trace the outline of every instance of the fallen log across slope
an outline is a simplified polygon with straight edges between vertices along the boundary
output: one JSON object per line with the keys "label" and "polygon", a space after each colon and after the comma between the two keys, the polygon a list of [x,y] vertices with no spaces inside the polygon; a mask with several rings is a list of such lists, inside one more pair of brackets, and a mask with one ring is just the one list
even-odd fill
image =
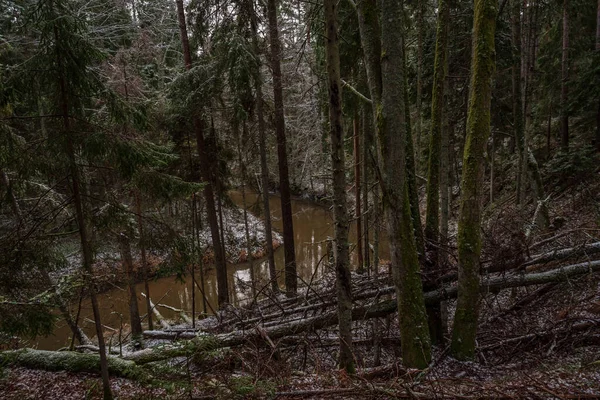
{"label": "fallen log across slope", "polygon": [[[14,365],[34,369],[53,371],[84,372],[96,373],[100,372],[100,358],[98,354],[72,352],[70,351],[51,351],[26,348],[26,349],[15,350],[0,352],[0,365]],[[145,381],[150,379],[150,375],[134,362],[113,356],[108,356],[108,366],[110,375],[140,381]]]}
{"label": "fallen log across slope", "polygon": [[595,254],[600,253],[600,242],[594,242],[596,243],[586,244],[570,248],[559,249],[533,256],[531,260],[526,261],[521,265],[524,267],[556,261],[562,260],[567,258],[586,255],[589,256]]}
{"label": "fallen log across slope", "polygon": [[[141,370],[134,367],[144,364],[192,354],[198,351],[205,351],[242,345],[249,342],[265,340],[265,335],[272,341],[285,337],[328,327],[337,324],[337,311],[333,310],[314,317],[294,321],[266,328],[239,330],[216,335],[203,333],[148,331],[143,333],[148,337],[174,339],[192,339],[178,343],[149,348],[133,353],[126,353],[122,359],[111,356],[109,360],[114,376],[138,377]],[[16,364],[32,368],[52,370],[64,370],[99,371],[99,357],[94,354],[84,354],[69,352],[52,352],[39,350],[26,349],[16,351],[0,352],[0,363]],[[600,271],[600,260],[557,268],[541,273],[511,275],[502,277],[484,278],[481,283],[481,292],[485,293],[508,288],[529,286],[562,281],[589,273]],[[368,305],[354,307],[352,311],[353,321],[382,317],[397,311],[397,305],[395,299]],[[429,304],[444,299],[454,298],[457,294],[456,286],[425,294],[425,301]]]}
{"label": "fallen log across slope", "polygon": [[[529,274],[520,274],[482,279],[480,289],[482,293],[492,292],[514,287],[522,287],[562,281],[591,272],[600,271],[600,260],[562,267],[539,273]],[[144,335],[151,338],[160,339],[195,339],[205,337],[211,337],[219,347],[228,347],[237,346],[256,339],[260,339],[261,335],[254,329],[238,330],[227,333],[215,335],[206,335],[199,336],[193,332],[180,332],[174,333],[158,331],[145,331]],[[337,312],[333,310],[314,317],[288,322],[265,328],[266,334],[273,340],[288,336],[332,326],[337,323]],[[397,310],[397,304],[395,299],[368,305],[354,307],[352,311],[352,320],[356,321],[385,316]],[[440,300],[456,298],[458,290],[456,286],[425,293],[424,297],[427,304],[432,304]]]}

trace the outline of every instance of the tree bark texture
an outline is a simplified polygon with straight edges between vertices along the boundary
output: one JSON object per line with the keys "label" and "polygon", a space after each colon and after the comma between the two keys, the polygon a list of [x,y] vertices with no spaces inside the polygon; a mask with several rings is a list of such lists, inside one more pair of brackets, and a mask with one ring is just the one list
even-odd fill
{"label": "tree bark texture", "polygon": [[120,233],[118,238],[121,255],[121,260],[127,275],[129,296],[129,310],[132,339],[135,341],[141,342],[142,338],[142,331],[141,320],[138,306],[136,290],[135,288],[136,282],[133,266],[133,258],[132,256],[130,240],[125,233]]}
{"label": "tree bark texture", "polygon": [[[60,98],[64,132],[66,136],[66,151],[68,159],[72,193],[80,239],[85,283],[89,292],[92,307],[99,350],[100,363],[103,386],[103,396],[105,400],[111,400],[113,397],[110,385],[108,366],[106,351],[101,320],[96,293],[93,281],[93,256],[88,223],[88,211],[82,195],[83,190],[79,167],[77,163],[74,141],[71,131],[69,109],[69,102],[67,82],[62,64],[62,56],[57,46],[57,63],[59,78]],[[54,25],[54,36],[57,44],[61,42],[57,26]]]}
{"label": "tree bark texture", "polygon": [[382,100],[377,113],[377,124],[380,128],[378,134],[378,151],[381,155],[380,172],[382,176],[382,190],[384,198],[384,212],[387,224],[393,273],[397,291],[399,320],[401,337],[403,361],[407,367],[425,368],[431,359],[430,340],[423,296],[419,262],[416,247],[409,203],[406,167],[406,144],[407,130],[404,103],[404,53],[403,44],[404,24],[402,11],[403,3],[395,0],[382,0],[381,5],[381,54]]}
{"label": "tree bark texture", "polygon": [[523,111],[521,81],[521,0],[511,0],[511,28],[513,52],[512,81],[513,110],[513,128],[517,152],[516,189],[516,202],[518,206],[521,202],[522,191],[521,187],[522,183],[522,176],[524,157],[524,150],[525,146],[524,139]]}
{"label": "tree bark texture", "polygon": [[353,122],[353,142],[354,164],[355,198],[355,211],[356,227],[357,241],[358,271],[363,274],[365,268],[363,254],[362,228],[361,197],[361,174],[360,129],[359,113],[356,110]]}
{"label": "tree bark texture", "polygon": [[153,323],[150,302],[150,294],[148,278],[148,266],[146,252],[146,247],[144,230],[143,221],[142,208],[141,195],[138,191],[135,196],[136,206],[137,220],[139,236],[139,244],[141,256],[141,266],[143,273],[145,290],[147,295],[146,300],[146,312],[148,324],[148,329],[153,330]]}
{"label": "tree bark texture", "polygon": [[[213,184],[216,178],[212,175],[211,166],[215,164],[215,161],[211,155],[204,137],[204,124],[200,117],[194,115],[193,123],[196,136],[197,148],[200,159],[200,166],[202,178],[205,182],[203,191],[206,204],[207,217],[210,229],[216,266],[218,301],[219,306],[224,306],[229,301],[226,260],[221,239],[217,217]],[[183,0],[176,0],[179,25],[186,69],[190,70],[192,66],[191,51],[190,49],[183,5]]]}
{"label": "tree bark texture", "polygon": [[[438,11],[436,37],[436,43],[432,97],[431,120],[427,188],[427,200],[425,234],[428,247],[427,252],[430,259],[430,271],[427,271],[427,278],[435,280],[439,266],[439,231],[440,223],[439,216],[440,212],[439,207],[440,191],[445,189],[440,187],[440,172],[444,101],[444,93],[447,70],[447,37],[449,18],[449,8],[446,0],[438,0]],[[429,326],[432,343],[437,344],[443,342],[443,337],[441,317],[441,307],[433,305],[427,308]]]}
{"label": "tree bark texture", "polygon": [[[274,254],[269,197],[269,173],[267,160],[266,139],[266,129],[264,115],[262,88],[262,79],[260,65],[257,69],[254,82],[256,99],[256,114],[258,122],[259,146],[261,174],[261,182],[263,189],[262,197],[263,205],[263,214],[269,273],[269,278],[271,282],[271,288],[276,294],[279,290]],[[249,3],[251,7],[251,27],[253,34],[252,44],[257,57],[260,52],[258,41],[258,37],[257,16],[254,7],[254,1],[250,0]]]}
{"label": "tree bark texture", "polygon": [[461,186],[461,199],[457,241],[458,249],[459,273],[458,288],[459,292],[452,336],[451,352],[457,359],[470,359],[474,358],[479,310],[479,262],[481,251],[481,203],[483,198],[484,156],[490,129],[491,85],[495,69],[495,36],[497,0],[475,0],[474,11],[473,45],[466,138],[463,162],[463,172]]}
{"label": "tree bark texture", "polygon": [[285,269],[285,279],[286,291],[288,295],[295,295],[297,291],[297,279],[291,199],[287,155],[285,126],[282,83],[281,60],[281,47],[279,35],[277,16],[277,5],[276,0],[267,0],[267,6],[268,26],[271,52],[270,57],[273,79],[275,119],[280,188],[283,230]]}
{"label": "tree bark texture", "polygon": [[562,50],[561,73],[561,96],[560,100],[561,104],[561,145],[564,150],[568,149],[569,145],[569,123],[568,100],[569,67],[569,23],[568,0],[563,0],[563,23]]}
{"label": "tree bark texture", "polygon": [[[349,220],[346,197],[344,138],[344,132],[342,124],[342,98],[340,76],[340,66],[337,19],[337,0],[325,0],[324,6],[326,42],[326,59],[328,80],[331,157],[333,175],[335,248],[334,249],[340,344],[339,366],[350,374],[355,372],[352,344],[352,305],[348,234],[349,230]],[[355,132],[355,146],[357,143],[357,132]],[[358,131],[355,121],[355,131]],[[356,186],[358,192],[360,186]],[[356,205],[360,206],[359,200]]]}

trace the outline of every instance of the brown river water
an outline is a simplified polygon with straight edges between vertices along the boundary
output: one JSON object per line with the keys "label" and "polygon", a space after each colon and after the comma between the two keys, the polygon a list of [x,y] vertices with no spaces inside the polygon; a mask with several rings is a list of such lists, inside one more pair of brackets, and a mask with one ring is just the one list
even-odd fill
{"label": "brown river water", "polygon": [[[292,200],[297,269],[299,276],[307,282],[313,278],[316,282],[322,276],[323,268],[322,261],[315,273],[315,267],[327,252],[326,239],[334,236],[332,211],[322,206],[306,200]],[[192,312],[191,277],[182,282],[172,276],[149,281],[152,302],[163,304]],[[124,281],[121,286],[98,295],[102,324],[115,330],[106,329],[110,338],[110,332],[114,332],[114,342],[118,341],[118,330],[122,323],[126,328],[128,321],[128,293]],[[238,304],[252,296],[249,288],[250,274],[250,263],[233,264],[228,265],[228,277],[231,303]],[[58,320],[53,335],[37,338],[26,345],[40,349],[55,350],[70,344],[71,332],[63,320]],[[92,310],[89,299],[82,301],[79,324],[92,339],[95,335]],[[216,309],[217,299],[215,269],[211,268],[205,271],[204,293],[211,306]],[[270,195],[270,205],[273,228],[282,233],[280,197]],[[268,281],[268,266],[266,260],[256,260],[254,264],[255,277],[263,281]],[[276,266],[280,277],[279,282],[283,288],[283,270],[284,266],[283,245],[275,253]],[[144,284],[140,283],[136,287],[140,312],[145,313],[145,299],[140,295],[144,290]],[[210,308],[203,310],[201,294],[196,290],[196,312],[212,314]],[[382,242],[380,250],[381,258],[389,258],[389,249],[382,233]],[[230,196],[234,203],[240,206],[243,205],[241,192],[231,191]],[[166,308],[158,307],[164,318],[177,318],[177,313]],[[258,200],[256,193],[247,193],[246,200],[249,206]],[[350,243],[356,243],[356,225],[352,224],[350,232]],[[358,263],[355,250],[351,253],[353,269]],[[200,283],[200,277],[198,272],[196,278]],[[76,303],[73,312],[78,308]]]}

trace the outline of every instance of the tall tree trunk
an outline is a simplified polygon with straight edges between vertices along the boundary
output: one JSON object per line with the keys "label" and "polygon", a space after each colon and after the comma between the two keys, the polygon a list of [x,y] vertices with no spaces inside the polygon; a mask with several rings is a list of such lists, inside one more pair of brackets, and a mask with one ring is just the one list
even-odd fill
{"label": "tall tree trunk", "polygon": [[400,306],[398,310],[402,343],[402,353],[404,362],[407,366],[424,368],[430,360],[430,341],[427,326],[427,319],[422,294],[422,285],[419,273],[419,264],[410,212],[406,179],[406,162],[405,158],[406,136],[405,112],[404,108],[403,31],[402,4],[391,0],[382,1],[382,27],[381,31],[382,42],[379,38],[379,24],[376,0],[358,0],[357,5],[360,33],[375,119],[375,127],[378,144],[378,157],[377,173],[383,195],[384,212],[387,222],[393,270]]}
{"label": "tall tree trunk", "polygon": [[195,245],[194,245],[199,252],[198,257],[199,261],[200,283],[199,287],[202,296],[203,312],[207,313],[209,307],[212,311],[212,308],[208,302],[208,301],[204,292],[205,288],[204,267],[203,259],[201,251],[200,238],[200,232],[202,228],[201,212],[199,210],[196,194],[194,192],[192,199],[193,208],[194,228],[195,229],[194,234]]}
{"label": "tall tree trunk", "polygon": [[[200,166],[202,178],[205,184],[203,192],[205,198],[207,214],[211,235],[216,267],[217,281],[218,303],[220,307],[224,306],[229,300],[227,276],[227,266],[218,224],[213,185],[215,179],[212,175],[211,170],[214,160],[210,156],[204,136],[204,122],[197,116],[193,116],[193,122],[196,135],[197,149],[200,159]],[[183,0],[176,0],[179,25],[186,69],[190,71],[192,64],[191,55],[183,5]]]}
{"label": "tall tree trunk", "polygon": [[391,259],[399,306],[398,306],[403,362],[410,367],[425,368],[430,360],[430,340],[424,303],[420,270],[411,217],[406,170],[406,144],[407,130],[404,105],[405,92],[403,35],[404,25],[401,0],[382,0],[381,5],[381,15],[385,16],[381,21],[381,46],[382,50],[381,67],[382,84],[381,103],[377,124],[381,129],[379,133],[378,150],[381,154],[381,170],[384,201],[384,212],[386,217],[391,254]]}
{"label": "tall tree trunk", "polygon": [[[415,158],[411,125],[409,101],[408,88],[407,80],[405,75],[404,90],[404,100],[406,124],[406,169],[409,200],[410,204],[410,208],[416,247],[421,265],[425,265],[425,242],[421,220],[418,192],[418,188],[416,180],[416,171]],[[406,56],[405,58],[404,67],[406,71]]]}
{"label": "tall tree trunk", "polygon": [[[541,229],[545,229],[549,224],[549,219],[545,193],[538,164],[529,147],[529,132],[532,128],[532,109],[530,105],[533,101],[533,83],[537,38],[537,21],[539,5],[535,3],[529,4],[527,14],[529,18],[526,43],[524,52],[520,42],[521,30],[520,18],[521,12],[521,4],[516,0],[511,7],[513,54],[512,81],[513,89],[513,122],[518,154],[517,195],[517,205],[525,200],[526,187],[531,184],[536,202],[541,202],[537,223]],[[525,75],[522,81],[517,80],[517,74],[519,70],[524,71]],[[526,83],[523,91],[521,87],[522,82]],[[523,121],[524,114],[528,117]],[[524,66],[518,63],[526,62]],[[525,101],[521,103],[524,96]]]}
{"label": "tall tree trunk", "polygon": [[142,336],[143,332],[138,305],[135,286],[136,282],[133,265],[133,260],[130,241],[129,237],[124,233],[120,233],[118,239],[121,255],[121,260],[127,275],[129,295],[129,310],[132,339],[140,344],[141,344],[143,338]]}
{"label": "tall tree trunk", "polygon": [[[600,0],[598,0],[597,15],[596,41],[595,46],[596,56],[600,58],[600,4]],[[600,100],[599,100],[596,120],[597,124],[596,137],[596,148],[600,153]]]}
{"label": "tall tree trunk", "polygon": [[521,21],[521,0],[511,0],[511,17],[513,54],[512,77],[513,115],[513,125],[514,135],[517,151],[516,191],[516,201],[517,205],[521,203],[523,167],[525,146],[524,141],[523,110],[521,84]]}
{"label": "tall tree trunk", "polygon": [[287,156],[283,98],[281,63],[281,47],[279,39],[277,16],[277,7],[276,0],[268,0],[267,5],[268,25],[270,41],[271,59],[271,64],[273,79],[275,122],[279,171],[284,247],[285,271],[285,277],[286,291],[288,296],[295,295],[297,291],[297,279],[292,212]]}
{"label": "tall tree trunk", "polygon": [[338,41],[337,14],[337,0],[325,0],[324,6],[326,41],[326,59],[328,79],[331,157],[333,177],[335,244],[334,250],[338,307],[340,346],[339,366],[350,374],[355,372],[352,344],[352,310],[351,281],[348,238],[349,226],[349,219],[346,198],[344,135],[342,124],[342,100],[340,76],[340,65]]}
{"label": "tall tree trunk", "polygon": [[423,54],[423,40],[424,22],[423,18],[424,12],[424,4],[426,0],[418,0],[417,7],[417,22],[416,20],[417,28],[417,81],[416,106],[417,110],[416,123],[416,159],[419,160],[421,155],[421,147],[420,147],[422,131],[422,94]]}
{"label": "tall tree trunk", "polygon": [[360,130],[359,128],[360,124],[358,111],[355,111],[353,122],[354,167],[355,187],[355,213],[356,223],[357,245],[358,267],[358,273],[364,273],[365,268],[363,256],[362,228],[361,197],[361,163],[360,140]]}
{"label": "tall tree trunk", "polygon": [[368,145],[370,142],[368,138],[369,129],[372,125],[371,118],[369,118],[370,112],[365,106],[364,104],[361,104],[361,129],[362,167],[362,177],[363,209],[363,229],[362,236],[364,244],[364,262],[369,276],[371,271],[370,257],[369,226],[370,220],[369,216],[372,216],[372,212],[369,212],[369,171],[368,173],[369,147]]}
{"label": "tall tree trunk", "polygon": [[[438,10],[433,88],[432,93],[432,109],[429,154],[427,190],[427,201],[425,234],[427,242],[428,253],[431,264],[427,275],[429,280],[435,280],[439,267],[439,210],[440,188],[440,159],[442,134],[444,99],[444,87],[447,71],[447,37],[449,17],[449,8],[446,0],[438,0]],[[429,327],[432,341],[435,345],[444,341],[443,337],[441,317],[441,310],[438,304],[427,308],[429,323]]]}
{"label": "tall tree trunk", "polygon": [[241,184],[242,201],[244,225],[247,253],[247,259],[249,264],[251,285],[253,300],[256,300],[257,291],[256,290],[256,284],[252,251],[252,246],[250,238],[250,234],[248,220],[248,216],[246,196],[246,183],[247,179],[246,168],[243,162],[242,150],[244,146],[242,142],[244,136],[247,136],[247,130],[246,121],[243,121],[243,127],[244,135],[240,136],[238,131],[237,122],[234,122],[234,132],[238,137],[238,161],[241,172]]}
{"label": "tall tree trunk", "polygon": [[[449,183],[451,179],[450,164],[450,135],[454,127],[450,126],[448,112],[444,113],[441,141],[440,167],[440,241],[441,251],[438,252],[438,259],[439,267],[442,273],[447,270],[448,264],[448,255],[446,249],[448,245],[448,236],[450,208],[451,188]],[[444,343],[448,325],[447,310],[447,302],[441,301],[439,305],[440,313],[440,317],[439,321],[441,324],[439,329],[441,332],[442,343]],[[448,77],[446,77],[446,92],[451,92]],[[448,96],[446,96],[445,104],[447,104]]]}
{"label": "tall tree trunk", "polygon": [[490,130],[491,84],[495,68],[495,36],[497,5],[497,0],[474,0],[474,11],[473,49],[465,150],[463,161],[463,172],[461,186],[461,199],[457,241],[459,262],[458,297],[452,337],[451,352],[457,359],[470,359],[474,358],[479,310],[479,262],[481,250],[481,240],[480,229],[482,193],[484,170],[484,154]]}
{"label": "tall tree trunk", "polygon": [[138,230],[140,239],[139,244],[141,255],[141,264],[144,280],[144,284],[146,295],[145,299],[146,303],[146,314],[148,322],[148,329],[153,331],[153,323],[152,319],[150,291],[148,278],[149,272],[149,267],[147,261],[145,237],[143,223],[143,219],[141,201],[141,196],[139,192],[136,192],[135,196]]}
{"label": "tall tree trunk", "polygon": [[[258,123],[259,145],[261,172],[261,181],[263,189],[262,197],[263,205],[263,213],[269,273],[269,277],[272,291],[278,294],[279,290],[274,254],[270,208],[268,186],[269,188],[269,174],[267,161],[266,138],[266,130],[264,116],[262,89],[262,74],[259,66],[255,76],[256,108],[256,112]],[[249,3],[252,8],[251,17],[251,27],[253,34],[253,47],[257,57],[260,51],[258,41],[257,15],[254,6],[254,0],[250,0]]]}
{"label": "tall tree trunk", "polygon": [[567,150],[569,145],[569,124],[568,101],[569,59],[569,25],[568,0],[563,0],[563,34],[562,43],[561,80],[561,136],[562,140],[561,142],[563,150]]}
{"label": "tall tree trunk", "polygon": [[596,35],[595,50],[599,52],[600,52],[600,0],[598,1],[597,12],[597,20]]}
{"label": "tall tree trunk", "polygon": [[[109,377],[108,364],[101,320],[96,293],[96,289],[93,282],[94,271],[93,270],[93,256],[87,217],[88,211],[86,205],[82,197],[83,188],[81,182],[79,168],[77,164],[74,144],[71,132],[69,110],[68,90],[65,75],[62,64],[62,56],[57,48],[57,63],[59,78],[60,95],[64,134],[66,135],[66,150],[69,161],[69,166],[72,192],[76,215],[76,219],[79,231],[83,261],[84,278],[89,292],[93,313],[98,343],[100,359],[101,373],[103,385],[103,396],[105,400],[113,400],[113,395],[111,390]],[[58,44],[61,40],[58,34],[58,30],[55,25],[54,30],[54,37]]]}

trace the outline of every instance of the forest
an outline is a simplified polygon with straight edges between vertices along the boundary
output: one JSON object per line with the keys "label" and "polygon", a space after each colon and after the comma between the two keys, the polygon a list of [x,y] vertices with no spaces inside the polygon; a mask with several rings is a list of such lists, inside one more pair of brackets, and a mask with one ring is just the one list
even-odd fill
{"label": "forest", "polygon": [[0,0],[0,399],[489,399],[580,399],[600,397],[600,0],[280,0]]}

